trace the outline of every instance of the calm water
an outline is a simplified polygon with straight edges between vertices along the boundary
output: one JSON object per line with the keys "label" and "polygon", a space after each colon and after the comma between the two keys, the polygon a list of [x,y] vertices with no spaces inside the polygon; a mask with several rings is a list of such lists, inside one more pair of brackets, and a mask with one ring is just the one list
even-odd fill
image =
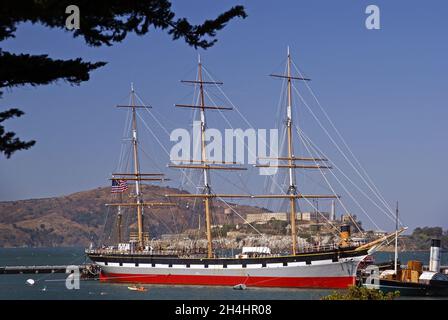
{"label": "calm water", "polygon": [[[197,300],[212,299],[219,300],[232,299],[236,300],[243,299],[318,299],[331,293],[332,290],[248,288],[243,291],[237,290],[227,287],[191,286],[176,286],[150,285],[147,292],[135,292],[128,290],[127,284],[119,284],[105,283],[94,280],[87,280],[81,281],[80,290],[67,290],[65,286],[65,274],[27,274],[25,275],[0,275],[0,299],[48,299],[52,300],[61,299],[138,299]],[[0,266],[11,265],[58,265],[81,264],[86,261],[82,248],[20,248],[8,249],[0,248]],[[421,253],[406,252],[399,255],[403,264],[412,259],[420,260],[427,264],[429,253]],[[375,260],[379,262],[393,259],[393,253],[378,253]],[[35,286],[27,286],[25,281],[30,278],[36,281]],[[442,265],[448,265],[448,254],[444,254]]]}

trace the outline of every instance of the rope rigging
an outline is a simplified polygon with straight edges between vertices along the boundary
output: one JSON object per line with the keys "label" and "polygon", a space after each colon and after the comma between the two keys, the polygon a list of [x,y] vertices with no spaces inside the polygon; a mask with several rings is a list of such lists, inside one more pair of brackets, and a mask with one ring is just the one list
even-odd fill
{"label": "rope rigging", "polygon": [[[395,221],[394,213],[367,172],[353,152],[320,103],[318,98],[306,81],[306,86],[332,129],[336,132],[336,136],[342,143],[342,148],[330,132],[319,119],[297,88],[292,84],[293,91],[299,98],[301,103],[306,109],[345,160],[373,195],[372,197],[337,165],[319,149],[297,124],[293,126],[302,148],[294,148],[298,150],[303,151],[312,158],[325,157],[342,177],[347,181],[370,202],[391,220]],[[213,82],[208,82],[224,99],[214,92],[203,89],[199,90],[199,82],[190,81],[194,88],[191,106],[199,106],[201,93],[217,107],[216,101],[225,101],[235,110],[240,119],[250,128],[255,128],[247,118],[241,113],[239,109],[229,98],[214,79],[206,67],[201,67],[205,74]],[[182,190],[186,186],[194,189],[196,194],[199,188],[206,196],[209,194],[214,195],[213,190],[208,189],[212,178],[204,171],[199,171],[199,179],[204,178],[208,182],[205,186],[201,184],[200,180],[196,181],[194,170],[181,167],[179,183]],[[288,80],[283,79],[276,111],[277,115],[276,120],[278,127],[282,127],[280,138],[279,153],[283,155],[287,145],[287,134],[283,115],[286,98],[285,94],[286,82],[292,80],[290,75]],[[284,193],[288,175],[284,172],[276,175],[265,177],[263,188],[267,194]],[[299,188],[298,193],[302,193],[302,183],[309,180],[323,189],[330,191],[332,195],[337,196],[334,186],[317,161],[312,160],[326,184],[319,183],[304,171]],[[219,181],[223,180],[228,184],[252,196],[256,192],[250,192],[249,181],[255,170],[249,170],[247,179],[238,174],[239,183],[234,182],[219,173],[215,174]],[[331,169],[331,176],[344,191],[354,203],[376,228],[380,229],[367,211]],[[130,165],[130,152],[126,152],[128,145],[122,142],[120,151],[119,162],[117,166],[118,171],[126,172]],[[314,209],[328,224],[333,235],[339,235],[339,231],[335,224],[318,209],[318,204],[311,201],[305,197],[303,197],[307,206]],[[136,113],[139,120],[155,140],[163,152],[170,157],[170,151],[140,114]],[[224,198],[215,194],[216,198],[236,215],[258,234],[264,237],[266,236],[250,223]],[[168,138],[171,134],[158,118],[155,113],[159,116],[164,116],[157,111],[153,112],[146,108],[147,113]],[[247,151],[247,157],[258,158],[243,137],[236,135]],[[219,107],[215,109],[229,129],[235,130],[232,123]],[[139,141],[138,147],[154,166],[162,171],[157,162],[143,149]],[[131,128],[130,122],[131,114],[129,109],[124,129],[123,138],[129,133]],[[251,201],[267,201],[267,208],[272,208],[274,200],[270,199],[255,200],[250,197]],[[338,202],[346,213],[350,212],[346,203],[337,197]],[[265,138],[261,137],[261,141],[269,148],[269,155],[274,154],[271,145],[267,143]],[[192,119],[197,119],[199,111],[193,107],[191,113]],[[361,234],[363,231],[355,219],[350,215],[356,228]],[[294,79],[306,80],[296,65],[292,62],[295,69],[301,78]],[[198,150],[200,141],[194,141],[193,150]],[[159,219],[168,231],[172,231],[163,219]],[[171,217],[174,223],[175,217],[172,208],[170,208]],[[141,104],[145,105],[140,97],[136,93],[135,96]],[[175,222],[175,232],[179,235],[179,229]],[[284,200],[279,203],[281,207],[288,202]],[[298,114],[300,109],[295,107],[293,112]],[[194,198],[193,206],[195,207],[198,199]],[[223,241],[223,237],[218,237],[217,242]],[[296,209],[301,212],[298,202]],[[221,235],[219,227],[216,232]],[[205,126],[205,115],[202,121]],[[213,202],[209,204],[214,209]],[[290,212],[297,212],[292,208]],[[131,215],[127,215],[127,222]],[[190,133],[195,129],[191,127]],[[202,105],[204,97],[202,95]],[[191,215],[193,220],[195,215]],[[294,182],[296,177],[294,173]],[[106,219],[109,215],[109,210]]]}

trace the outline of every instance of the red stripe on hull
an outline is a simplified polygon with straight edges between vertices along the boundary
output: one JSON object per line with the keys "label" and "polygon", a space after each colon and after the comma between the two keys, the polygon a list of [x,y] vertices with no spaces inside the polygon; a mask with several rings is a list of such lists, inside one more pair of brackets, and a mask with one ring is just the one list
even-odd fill
{"label": "red stripe on hull", "polygon": [[130,274],[108,273],[101,272],[100,277],[100,281],[106,281],[132,283],[161,284],[186,285],[203,285],[226,286],[232,286],[243,283],[248,286],[263,287],[279,287],[312,288],[331,288],[342,289],[355,284],[355,277],[350,276],[340,277],[253,277],[231,276],[185,275],[148,275]]}

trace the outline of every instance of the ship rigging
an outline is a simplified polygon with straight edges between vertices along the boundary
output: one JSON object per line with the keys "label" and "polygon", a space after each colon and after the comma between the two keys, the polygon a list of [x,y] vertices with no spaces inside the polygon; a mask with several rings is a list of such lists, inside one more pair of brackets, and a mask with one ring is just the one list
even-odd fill
{"label": "ship rigging", "polygon": [[[142,192],[142,182],[160,182],[168,180],[163,173],[142,173],[140,169],[137,124],[137,110],[149,110],[150,106],[136,105],[134,88],[131,86],[131,104],[117,107],[131,109],[131,135],[133,172],[113,173],[112,181],[117,182],[129,181],[133,183],[135,192],[132,196],[132,202],[123,201],[107,204],[111,207],[118,207],[118,239],[123,242],[121,218],[121,209],[128,207],[135,208],[137,231],[136,237],[129,240],[129,246],[95,249],[87,249],[86,254],[102,269],[101,278],[106,281],[115,281],[139,283],[183,284],[202,285],[227,285],[234,286],[240,284],[255,286],[341,288],[354,284],[358,265],[369,254],[404,230],[404,228],[368,243],[361,244],[351,241],[350,228],[346,226],[341,226],[340,241],[330,246],[302,250],[297,243],[297,216],[298,200],[321,199],[340,199],[338,194],[307,194],[301,192],[301,186],[296,179],[296,170],[316,169],[320,172],[331,168],[327,156],[296,156],[294,151],[293,134],[294,128],[302,139],[304,134],[294,125],[292,91],[297,89],[293,86],[292,81],[310,81],[307,77],[293,75],[291,55],[288,47],[287,58],[287,73],[271,75],[287,81],[287,97],[285,125],[287,136],[287,154],[274,158],[280,164],[255,164],[259,169],[272,167],[288,170],[288,183],[283,193],[256,194],[216,193],[212,187],[210,176],[212,171],[239,171],[248,169],[234,162],[223,161],[219,162],[208,159],[206,148],[207,111],[224,111],[233,110],[233,106],[223,106],[206,103],[204,87],[208,85],[219,86],[222,82],[203,79],[203,63],[198,59],[198,75],[196,80],[182,80],[183,83],[192,84],[199,87],[199,98],[196,104],[176,104],[177,108],[198,110],[200,118],[200,158],[184,159],[167,167],[178,169],[199,170],[203,178],[200,193],[169,193],[164,196],[171,201],[145,201]],[[267,248],[262,250],[246,248],[246,255],[226,256],[217,256],[212,235],[213,200],[219,200],[230,208],[235,211],[225,200],[230,198],[253,199],[281,199],[289,201],[289,216],[291,244],[290,254],[273,253]],[[144,207],[169,207],[178,206],[182,199],[196,199],[203,201],[207,247],[205,256],[198,254],[180,254],[176,251],[168,252],[156,252],[151,247],[148,233],[144,229]]]}

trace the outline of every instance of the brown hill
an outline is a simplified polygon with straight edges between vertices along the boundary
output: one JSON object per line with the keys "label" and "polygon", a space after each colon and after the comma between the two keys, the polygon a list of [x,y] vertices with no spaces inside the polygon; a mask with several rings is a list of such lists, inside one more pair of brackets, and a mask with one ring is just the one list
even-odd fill
{"label": "brown hill", "polygon": [[[104,187],[60,197],[0,202],[0,247],[10,247],[27,246],[31,247],[46,246],[86,246],[93,242],[99,242],[116,237],[115,218],[117,208],[106,207],[105,203],[120,201],[117,194],[111,195],[109,187]],[[155,237],[165,233],[179,233],[190,228],[197,228],[199,219],[204,220],[200,200],[182,200],[176,200],[176,206],[168,208],[161,207],[146,209],[144,222],[145,230],[149,230],[151,236]],[[185,192],[174,188],[145,185],[143,191],[146,201],[155,201],[162,202],[167,201],[164,194]],[[213,223],[220,224],[227,222],[231,219],[242,221],[237,217],[224,213],[227,205],[215,200],[213,210],[214,214]],[[123,212],[123,220],[127,230],[135,229],[135,213],[129,208]],[[231,204],[244,218],[248,213],[254,213],[267,211],[263,208]],[[128,194],[123,194],[123,202],[133,201]]]}

